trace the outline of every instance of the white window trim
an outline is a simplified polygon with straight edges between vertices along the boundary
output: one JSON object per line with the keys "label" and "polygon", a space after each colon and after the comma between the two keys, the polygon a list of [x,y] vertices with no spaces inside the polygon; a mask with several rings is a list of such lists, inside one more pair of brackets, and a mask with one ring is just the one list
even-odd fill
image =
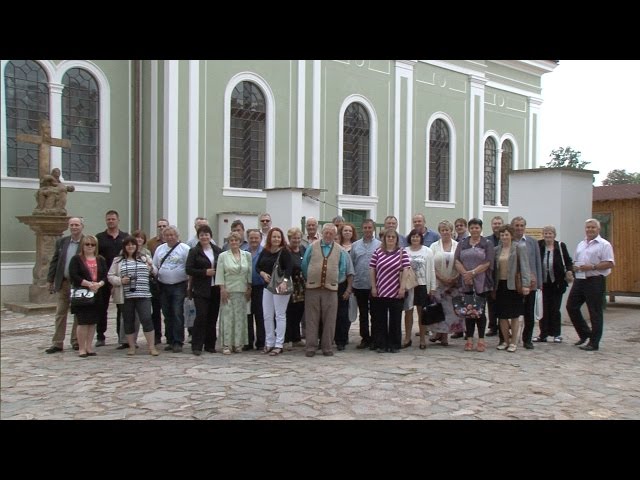
{"label": "white window trim", "polygon": [[340,215],[344,209],[353,210],[365,210],[370,211],[370,218],[377,218],[377,208],[379,200],[377,196],[366,196],[344,195],[338,195],[337,197]]}
{"label": "white window trim", "polygon": [[[426,197],[424,203],[425,206],[437,206],[447,208],[454,208],[456,196],[456,173],[457,169],[456,152],[457,137],[453,119],[446,113],[440,111],[433,113],[427,124],[426,131],[426,170],[425,189]],[[449,156],[450,160],[449,171],[449,201],[431,201],[429,198],[429,178],[430,156],[430,130],[434,122],[439,119],[443,120],[448,125],[450,136],[450,145]]]}
{"label": "white window trim", "polygon": [[[499,140],[498,133],[493,130],[488,130],[485,134],[482,141],[483,148],[482,167],[482,178],[483,178],[481,203],[485,209],[498,206],[500,199],[499,195],[500,191],[500,178],[498,174],[499,170],[498,161],[501,156],[501,150],[500,148],[501,144]],[[495,170],[496,175],[494,188],[496,197],[496,205],[486,205],[484,202],[484,176],[485,168],[484,170],[485,156],[484,154],[485,150],[485,145],[488,138],[492,138],[494,140],[496,147]]]}
{"label": "white window trim", "polygon": [[265,188],[274,188],[275,167],[274,163],[275,155],[275,97],[269,85],[262,77],[250,72],[242,72],[233,76],[227,84],[224,96],[224,137],[223,146],[224,172],[223,195],[232,197],[243,196],[255,198],[266,198],[266,192],[256,189],[245,189],[230,186],[230,109],[231,96],[236,85],[244,81],[249,81],[258,85],[265,97],[266,105],[265,146]]}
{"label": "white window trim", "polygon": [[[49,110],[51,127],[53,136],[57,136],[61,133],[62,117],[62,79],[67,70],[71,68],[83,68],[92,74],[98,84],[100,95],[99,117],[100,127],[99,182],[69,181],[76,187],[76,191],[86,192],[109,193],[111,188],[110,177],[110,144],[108,132],[110,127],[110,86],[106,76],[101,69],[91,62],[78,60],[71,60],[63,61],[56,66],[53,62],[46,60],[37,60],[48,76],[50,106]],[[0,107],[0,114],[3,126],[0,130],[0,136],[2,159],[1,166],[0,187],[5,188],[37,189],[39,185],[39,179],[19,177],[8,177],[6,160],[7,156],[6,145],[6,107],[4,99]],[[51,160],[51,168],[61,168],[63,179],[65,173],[61,166],[61,152],[52,151]],[[1,60],[0,72],[2,72],[0,98],[6,98],[4,76],[5,67],[9,60]],[[54,94],[55,86],[60,86],[60,94]]]}
{"label": "white window trim", "polygon": [[[502,207],[501,198],[501,193],[502,159],[503,148],[502,147],[505,140],[509,140],[513,147],[513,153],[511,169],[516,170],[517,169],[518,161],[519,154],[518,145],[513,135],[509,133],[504,133],[500,138],[498,151],[499,159],[501,159],[497,163],[497,181],[496,198],[497,206]],[[510,206],[503,206],[508,209]]]}
{"label": "white window trim", "polygon": [[[368,113],[370,122],[369,153],[369,197],[374,197],[377,205],[377,148],[378,126],[377,114],[371,102],[364,96],[357,94],[352,94],[345,98],[342,104],[339,112],[338,133],[338,198],[343,198],[347,199],[352,198],[356,201],[365,197],[353,195],[345,195],[343,192],[343,172],[344,152],[343,148],[344,134],[344,115],[348,106],[352,103],[360,103]],[[339,208],[352,208],[343,206],[339,203]]]}

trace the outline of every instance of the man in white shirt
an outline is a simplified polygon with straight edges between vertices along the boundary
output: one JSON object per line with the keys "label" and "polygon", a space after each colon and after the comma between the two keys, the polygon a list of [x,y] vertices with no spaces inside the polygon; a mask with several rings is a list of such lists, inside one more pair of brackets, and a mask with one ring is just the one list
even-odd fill
{"label": "man in white shirt", "polygon": [[307,235],[303,237],[301,242],[306,248],[315,241],[320,240],[320,236],[318,233],[318,220],[313,217],[308,217],[306,220],[306,231]]}
{"label": "man in white shirt", "polygon": [[[605,277],[609,275],[614,264],[614,254],[611,244],[600,236],[600,221],[590,218],[585,221],[585,230],[586,238],[578,244],[574,258],[574,267],[575,279],[568,298],[566,308],[575,329],[579,336],[579,340],[574,344],[586,351],[598,351],[603,330],[603,300],[605,288]],[[591,329],[587,324],[581,312],[581,307],[586,301],[591,323]],[[583,345],[588,340],[587,344]]]}
{"label": "man in white shirt", "polygon": [[186,260],[190,249],[186,244],[179,241],[179,232],[176,226],[170,226],[164,229],[163,236],[165,243],[157,247],[153,259],[153,263],[158,270],[158,280],[163,314],[165,318],[165,334],[167,341],[166,351],[171,350],[175,353],[181,352],[184,341],[184,302],[187,292]]}

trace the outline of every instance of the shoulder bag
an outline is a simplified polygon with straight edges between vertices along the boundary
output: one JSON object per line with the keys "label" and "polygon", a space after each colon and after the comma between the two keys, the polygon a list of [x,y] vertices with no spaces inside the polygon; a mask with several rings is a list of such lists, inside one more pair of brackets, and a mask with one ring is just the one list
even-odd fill
{"label": "shoulder bag", "polygon": [[414,288],[419,285],[416,274],[412,267],[408,267],[406,274],[405,286],[406,290],[410,290]]}
{"label": "shoulder bag", "polygon": [[474,290],[471,294],[464,294],[453,297],[452,302],[455,314],[461,317],[470,318],[480,318],[484,312],[486,301],[484,297],[477,295],[474,288]]}
{"label": "shoulder bag", "polygon": [[[273,294],[278,295],[289,295],[293,293],[293,284],[292,280],[290,276],[285,276],[280,267],[279,262],[280,257],[282,250],[282,248],[279,253],[273,268],[270,281],[266,288]],[[286,284],[287,289],[283,292],[279,292],[276,287],[284,281]]]}
{"label": "shoulder bag", "polygon": [[427,304],[422,307],[423,309],[422,313],[421,322],[424,325],[429,325],[441,322],[445,320],[445,316],[442,304],[437,302],[433,296],[429,295]]}

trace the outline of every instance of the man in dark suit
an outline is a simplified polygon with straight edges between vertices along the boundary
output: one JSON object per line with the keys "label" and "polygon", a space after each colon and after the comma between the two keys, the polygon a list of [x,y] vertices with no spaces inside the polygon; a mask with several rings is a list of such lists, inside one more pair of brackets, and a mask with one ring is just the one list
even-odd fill
{"label": "man in dark suit", "polygon": [[517,216],[511,220],[511,224],[515,231],[514,242],[519,242],[526,245],[530,271],[531,275],[530,293],[525,296],[524,326],[522,334],[522,338],[523,346],[527,349],[533,349],[532,337],[535,322],[534,315],[536,289],[542,289],[543,283],[541,258],[540,251],[537,240],[532,237],[525,235],[526,221],[522,216]]}
{"label": "man in dark suit", "polygon": [[[489,331],[486,334],[487,337],[498,335],[498,321],[495,309],[495,299],[492,299],[490,295],[487,300],[488,314],[487,316],[488,320],[488,327]],[[494,248],[498,246],[500,242],[498,230],[503,226],[504,222],[503,218],[500,216],[494,216],[491,221],[492,234],[484,237],[493,244]]]}
{"label": "man in dark suit", "polygon": [[[70,288],[69,273],[69,264],[72,257],[78,253],[83,236],[84,220],[78,217],[70,217],[68,224],[71,235],[60,238],[56,241],[54,254],[50,262],[47,279],[50,292],[58,294],[55,318],[55,329],[52,341],[52,346],[44,351],[49,354],[63,351],[63,345],[66,332],[67,318],[69,307]],[[71,344],[74,350],[78,350],[77,329],[77,323],[74,315],[74,320],[71,335]]]}

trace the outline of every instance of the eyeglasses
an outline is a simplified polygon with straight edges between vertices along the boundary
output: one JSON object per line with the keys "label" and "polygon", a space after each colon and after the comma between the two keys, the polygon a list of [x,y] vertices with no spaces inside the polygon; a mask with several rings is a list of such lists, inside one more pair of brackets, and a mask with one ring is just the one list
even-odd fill
{"label": "eyeglasses", "polygon": [[263,223],[268,223],[272,221],[268,219],[261,219],[263,220],[259,220]]}
{"label": "eyeglasses", "polygon": [[97,245],[94,243],[86,243],[83,245],[88,246],[94,247]]}

